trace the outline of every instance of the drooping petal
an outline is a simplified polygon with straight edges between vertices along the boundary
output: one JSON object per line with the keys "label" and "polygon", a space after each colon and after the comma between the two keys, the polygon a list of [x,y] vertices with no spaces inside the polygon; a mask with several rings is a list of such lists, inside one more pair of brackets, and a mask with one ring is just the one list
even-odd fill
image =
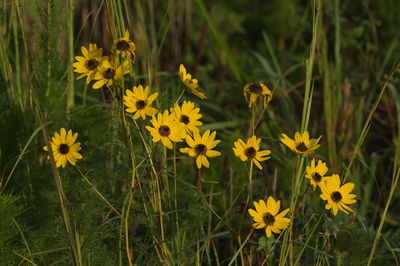
{"label": "drooping petal", "polygon": [[271,228],[272,227],[268,226],[266,228],[266,234],[267,238],[271,237],[272,233],[271,232]]}
{"label": "drooping petal", "polygon": [[262,167],[260,163],[255,159],[252,160],[254,164],[255,164],[258,169],[262,170]]}
{"label": "drooping petal", "polygon": [[162,137],[161,140],[162,144],[167,147],[167,148],[172,150],[173,146],[173,145],[170,139],[166,137]]}
{"label": "drooping petal", "polygon": [[199,170],[201,168],[202,164],[202,160],[200,156],[199,155],[196,159],[196,164]]}
{"label": "drooping petal", "polygon": [[202,155],[198,156],[201,157],[202,163],[205,167],[209,168],[209,162],[206,156]]}

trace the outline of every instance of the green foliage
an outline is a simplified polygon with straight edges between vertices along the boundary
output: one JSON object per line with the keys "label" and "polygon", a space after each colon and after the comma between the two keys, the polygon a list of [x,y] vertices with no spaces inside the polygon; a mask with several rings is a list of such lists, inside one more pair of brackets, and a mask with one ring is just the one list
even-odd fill
{"label": "green foliage", "polygon": [[23,248],[23,244],[21,240],[21,236],[18,228],[16,219],[21,213],[23,208],[17,204],[18,197],[10,195],[4,194],[0,196],[0,229],[0,259],[2,262],[6,262],[11,265],[15,265],[19,263],[20,259],[16,257],[14,252],[25,254],[26,252]]}

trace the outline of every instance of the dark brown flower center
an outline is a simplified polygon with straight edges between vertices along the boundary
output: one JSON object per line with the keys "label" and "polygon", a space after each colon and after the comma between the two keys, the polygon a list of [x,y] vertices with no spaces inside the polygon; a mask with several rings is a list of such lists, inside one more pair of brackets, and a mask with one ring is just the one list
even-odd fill
{"label": "dark brown flower center", "polygon": [[262,86],[258,83],[254,83],[250,85],[249,90],[252,93],[256,94],[260,94],[263,90]]}
{"label": "dark brown flower center", "polygon": [[136,101],[135,105],[138,110],[144,109],[147,104],[146,102],[142,100],[137,100],[139,101]]}
{"label": "dark brown flower center", "polygon": [[256,155],[256,150],[252,147],[247,147],[249,148],[245,149],[244,153],[248,159],[251,159],[255,157]]}
{"label": "dark brown flower center", "polygon": [[205,145],[203,144],[197,144],[194,149],[197,155],[205,155],[207,151],[207,149]]}
{"label": "dark brown flower center", "polygon": [[112,79],[114,78],[116,73],[115,69],[111,68],[107,68],[109,69],[105,70],[104,74],[104,78],[107,79]]}
{"label": "dark brown flower center", "polygon": [[162,137],[166,137],[170,135],[171,131],[169,127],[164,125],[161,125],[159,128],[159,133]]}
{"label": "dark brown flower center", "polygon": [[58,149],[59,153],[63,154],[64,155],[68,153],[69,151],[69,146],[66,144],[61,144]]}
{"label": "dark brown flower center", "polygon": [[190,120],[188,116],[184,115],[181,115],[180,120],[180,122],[184,123],[185,125],[189,124]]}
{"label": "dark brown flower center", "polygon": [[116,45],[116,47],[118,50],[125,51],[129,49],[130,47],[129,43],[127,41],[123,40],[119,41],[118,41]]}
{"label": "dark brown flower center", "polygon": [[301,152],[304,152],[308,150],[308,149],[304,143],[302,142],[296,146],[296,149]]}
{"label": "dark brown flower center", "polygon": [[85,67],[89,70],[94,70],[98,67],[99,63],[99,61],[95,59],[90,59],[85,62]]}
{"label": "dark brown flower center", "polygon": [[342,196],[340,192],[336,191],[331,194],[331,199],[336,203],[340,202],[342,198]]}
{"label": "dark brown flower center", "polygon": [[275,217],[271,214],[267,212],[267,213],[264,214],[263,219],[264,222],[267,226],[270,225],[272,226],[273,225],[275,221]]}
{"label": "dark brown flower center", "polygon": [[315,182],[318,183],[321,181],[322,177],[320,174],[316,172],[317,173],[314,173],[312,177]]}

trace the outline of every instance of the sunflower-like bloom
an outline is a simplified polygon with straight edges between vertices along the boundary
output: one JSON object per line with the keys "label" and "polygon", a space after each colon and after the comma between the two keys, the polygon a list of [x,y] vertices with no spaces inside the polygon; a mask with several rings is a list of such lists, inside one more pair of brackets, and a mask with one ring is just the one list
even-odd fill
{"label": "sunflower-like bloom", "polygon": [[310,180],[310,184],[313,186],[314,192],[315,190],[317,185],[320,186],[324,183],[327,178],[325,175],[328,171],[327,165],[320,160],[319,160],[317,165],[316,166],[315,161],[313,158],[309,166],[306,167],[306,173],[305,177]]}
{"label": "sunflower-like bloom", "polygon": [[341,186],[341,181],[339,176],[335,174],[330,177],[324,182],[320,186],[322,193],[320,196],[322,199],[327,201],[325,208],[328,209],[332,209],[333,214],[336,215],[339,209],[347,214],[354,211],[346,204],[352,204],[356,202],[355,197],[356,199],[356,194],[350,194],[354,187],[354,184],[349,182]]}
{"label": "sunflower-like bloom", "polygon": [[135,53],[136,47],[133,41],[130,40],[128,31],[125,31],[125,32],[124,36],[114,41],[112,48],[118,56],[118,54],[121,54],[122,57],[126,57],[128,55],[133,61],[135,58]]}
{"label": "sunflower-like bloom", "polygon": [[159,113],[157,119],[154,115],[151,120],[152,127],[146,125],[146,129],[149,131],[153,138],[153,142],[158,142],[161,140],[162,144],[171,150],[174,147],[171,141],[176,142],[182,142],[186,135],[186,131],[181,123],[175,120],[174,116],[171,113],[170,115],[168,110],[165,110],[163,114]]}
{"label": "sunflower-like bloom", "polygon": [[107,57],[102,55],[102,51],[103,52],[102,48],[97,48],[98,45],[90,43],[89,46],[89,50],[82,45],[81,50],[83,56],[76,56],[75,59],[78,62],[73,63],[74,71],[81,74],[77,79],[80,79],[86,77],[86,83],[88,84],[94,77],[102,63]]}
{"label": "sunflower-like bloom", "polygon": [[203,116],[198,112],[200,112],[200,108],[195,108],[195,104],[193,102],[189,101],[184,101],[182,105],[175,104],[174,108],[171,111],[174,115],[177,121],[181,122],[184,126],[187,131],[190,132],[199,131],[198,126],[202,125],[202,122],[198,120]]}
{"label": "sunflower-like bloom", "polygon": [[[68,161],[73,165],[75,165],[77,159],[82,159],[82,155],[77,152],[81,149],[79,141],[75,143],[78,136],[78,133],[73,134],[71,129],[67,134],[65,128],[61,128],[60,133],[56,132],[52,138],[51,145],[51,149],[53,153],[54,158],[57,167],[62,166],[64,169]],[[46,151],[49,150],[47,146],[45,146],[42,148]],[[48,159],[50,158],[48,155]]]}
{"label": "sunflower-like bloom", "polygon": [[262,168],[260,162],[270,159],[271,158],[267,156],[272,153],[271,152],[270,150],[265,150],[261,151],[260,148],[261,139],[256,137],[257,136],[252,136],[252,137],[248,139],[246,144],[242,139],[238,139],[235,143],[234,141],[234,146],[233,150],[236,156],[240,158],[243,161],[252,160],[255,165],[261,170]]}
{"label": "sunflower-like bloom", "polygon": [[209,164],[207,157],[211,157],[209,158],[220,156],[221,154],[220,152],[213,150],[220,141],[221,140],[215,140],[216,135],[216,131],[213,131],[210,135],[210,130],[206,130],[202,137],[198,131],[193,131],[193,138],[189,135],[186,136],[186,143],[190,146],[185,148],[181,148],[180,151],[187,154],[191,157],[196,157],[196,164],[199,170],[203,165],[208,168]]}
{"label": "sunflower-like bloom", "polygon": [[108,60],[104,60],[102,65],[98,68],[98,71],[94,77],[95,80],[99,80],[93,84],[93,88],[96,89],[102,88],[105,84],[109,87],[113,85],[113,81],[121,79],[125,74],[129,73],[128,61],[125,61],[121,64],[117,66],[109,61]]}
{"label": "sunflower-like bloom", "polygon": [[135,120],[141,117],[144,121],[146,119],[146,115],[148,116],[152,116],[156,114],[158,110],[151,106],[152,102],[158,97],[157,91],[149,96],[150,87],[146,86],[144,90],[142,85],[137,86],[139,87],[134,86],[132,90],[126,90],[126,96],[123,97],[125,106],[127,107],[126,112],[130,113],[134,113],[133,118]]}
{"label": "sunflower-like bloom", "polygon": [[281,233],[281,230],[286,229],[290,222],[290,218],[283,217],[289,212],[289,207],[278,214],[280,207],[280,200],[276,201],[272,196],[269,196],[266,204],[264,200],[259,200],[259,202],[254,201],[254,205],[256,210],[252,209],[248,209],[249,214],[253,217],[254,222],[253,227],[256,229],[261,229],[265,227],[266,236],[269,238],[272,234],[272,232],[277,234]]}
{"label": "sunflower-like bloom", "polygon": [[290,139],[286,134],[282,134],[281,142],[295,152],[302,155],[308,155],[312,153],[321,146],[318,143],[322,136],[321,136],[317,139],[309,139],[309,135],[308,131],[305,131],[302,135],[298,132],[295,133],[295,137],[294,139]]}
{"label": "sunflower-like bloom", "polygon": [[181,80],[184,84],[193,94],[202,99],[207,99],[206,95],[198,90],[197,91],[198,85],[198,80],[196,79],[192,79],[192,78],[191,74],[187,73],[186,70],[186,69],[183,64],[180,64],[179,71]]}
{"label": "sunflower-like bloom", "polygon": [[256,83],[245,84],[244,89],[243,88],[245,98],[247,103],[249,104],[249,108],[253,106],[259,97],[263,97],[263,107],[265,108],[272,99],[272,93],[266,85],[260,82]]}

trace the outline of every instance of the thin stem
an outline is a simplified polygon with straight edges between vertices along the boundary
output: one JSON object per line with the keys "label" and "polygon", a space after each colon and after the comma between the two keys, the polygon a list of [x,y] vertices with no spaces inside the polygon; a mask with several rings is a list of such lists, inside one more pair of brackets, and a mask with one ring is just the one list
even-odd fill
{"label": "thin stem", "polygon": [[[247,202],[246,206],[247,204],[248,206],[249,200],[253,198],[253,184],[252,180],[253,170],[253,161],[251,160],[250,159],[249,178],[248,176],[249,182],[249,193]],[[253,104],[251,114],[252,112],[251,119],[252,123],[251,126],[252,136],[256,135],[255,134],[255,104]]]}
{"label": "thin stem", "polygon": [[197,190],[200,194],[202,192],[201,177],[201,168],[199,168],[197,172],[195,184],[196,188],[197,186]]}
{"label": "thin stem", "polygon": [[300,252],[297,256],[297,258],[294,264],[294,265],[298,265],[300,261],[300,259],[303,253],[308,245],[309,241],[310,241],[312,236],[313,236],[321,221],[322,221],[322,217],[323,217],[326,211],[325,209],[322,214],[320,216],[318,221],[315,225],[307,239],[303,246],[302,250]]}
{"label": "thin stem", "polygon": [[69,62],[68,69],[68,75],[67,96],[67,113],[69,113],[71,109],[74,105],[74,73],[72,67],[72,66],[74,59],[74,42],[73,21],[73,14],[74,6],[73,4],[74,0],[69,0],[67,1],[68,19],[67,23],[68,31],[68,64]]}
{"label": "thin stem", "polygon": [[[146,151],[146,154],[151,166],[152,172],[153,172],[156,185],[157,193],[157,205],[158,209],[155,210],[159,213],[160,222],[161,238],[163,243],[163,247],[165,246],[164,241],[164,232],[163,211],[161,197],[161,192],[159,180],[157,172],[153,161],[151,157],[151,152],[146,142],[142,132],[136,120],[133,120],[135,125],[138,130],[142,143]],[[165,254],[169,251],[165,250],[164,252]]]}
{"label": "thin stem", "polygon": [[[121,119],[123,127],[126,140],[128,144],[128,148],[131,164],[131,171],[132,171],[131,175],[129,195],[128,205],[125,213],[124,211],[125,216],[123,216],[123,221],[125,232],[125,240],[126,252],[128,260],[129,265],[132,266],[132,256],[130,247],[129,242],[129,221],[130,211],[133,200],[133,196],[135,185],[137,167],[136,162],[136,158],[135,151],[133,146],[131,134],[129,126],[127,123],[125,115],[123,98],[122,96],[124,93],[124,79],[122,77],[120,90],[121,94],[120,100],[121,112]],[[121,63],[122,59],[119,58]]]}
{"label": "thin stem", "polygon": [[375,253],[376,248],[381,236],[381,234],[385,220],[386,220],[387,213],[391,202],[395,191],[396,189],[400,174],[400,165],[397,169],[397,172],[393,181],[388,199],[386,203],[384,211],[382,215],[380,223],[376,234],[372,248],[369,257],[368,261],[367,266],[370,266]]}
{"label": "thin stem", "polygon": [[185,90],[185,89],[184,87],[181,93],[174,104],[174,105],[178,103],[184,94]]}
{"label": "thin stem", "polygon": [[248,241],[254,230],[253,228],[248,235],[243,243],[237,251],[229,263],[228,266],[230,266],[235,262],[236,258],[239,254],[240,253],[241,253],[244,246]]}
{"label": "thin stem", "polygon": [[174,182],[174,205],[176,217],[176,226],[177,232],[179,228],[178,226],[179,222],[178,221],[178,215],[177,208],[178,210],[177,197],[178,197],[177,192],[177,176],[176,159],[176,146],[174,142],[173,153],[173,164]]}
{"label": "thin stem", "polygon": [[167,149],[163,144],[163,163],[162,168],[161,168],[164,179],[164,185],[166,189],[169,200],[171,198],[170,196],[170,192],[168,176],[168,160],[167,153]]}
{"label": "thin stem", "polygon": [[252,114],[251,119],[252,123],[251,127],[252,131],[252,137],[255,133],[255,104],[253,104],[252,109]]}
{"label": "thin stem", "polygon": [[293,222],[296,204],[301,188],[302,181],[301,177],[303,172],[303,168],[305,157],[300,155],[297,160],[296,176],[294,185],[292,187],[292,193],[290,206],[291,222],[289,227],[285,234],[279,263],[279,265],[286,265],[286,260],[290,252],[291,258],[291,265],[293,265]]}
{"label": "thin stem", "polygon": [[248,206],[249,200],[253,198],[253,184],[252,180],[253,170],[253,162],[251,159],[250,163],[249,174],[249,194],[247,204]]}
{"label": "thin stem", "polygon": [[99,196],[118,216],[122,216],[121,215],[112,205],[101,193],[87,178],[85,174],[83,174],[83,173],[79,166],[76,166],[76,168],[82,177],[84,181],[90,185],[91,187]]}
{"label": "thin stem", "polygon": [[67,235],[69,246],[71,250],[73,259],[74,265],[82,265],[82,259],[78,250],[76,237],[74,233],[73,226],[68,210],[67,205],[67,201],[62,184],[61,178],[57,167],[55,161],[51,143],[46,122],[41,111],[36,90],[34,90],[34,101],[36,108],[36,114],[41,125],[42,129],[43,136],[45,143],[48,148],[52,172],[54,178],[57,191],[59,199],[64,223]]}

